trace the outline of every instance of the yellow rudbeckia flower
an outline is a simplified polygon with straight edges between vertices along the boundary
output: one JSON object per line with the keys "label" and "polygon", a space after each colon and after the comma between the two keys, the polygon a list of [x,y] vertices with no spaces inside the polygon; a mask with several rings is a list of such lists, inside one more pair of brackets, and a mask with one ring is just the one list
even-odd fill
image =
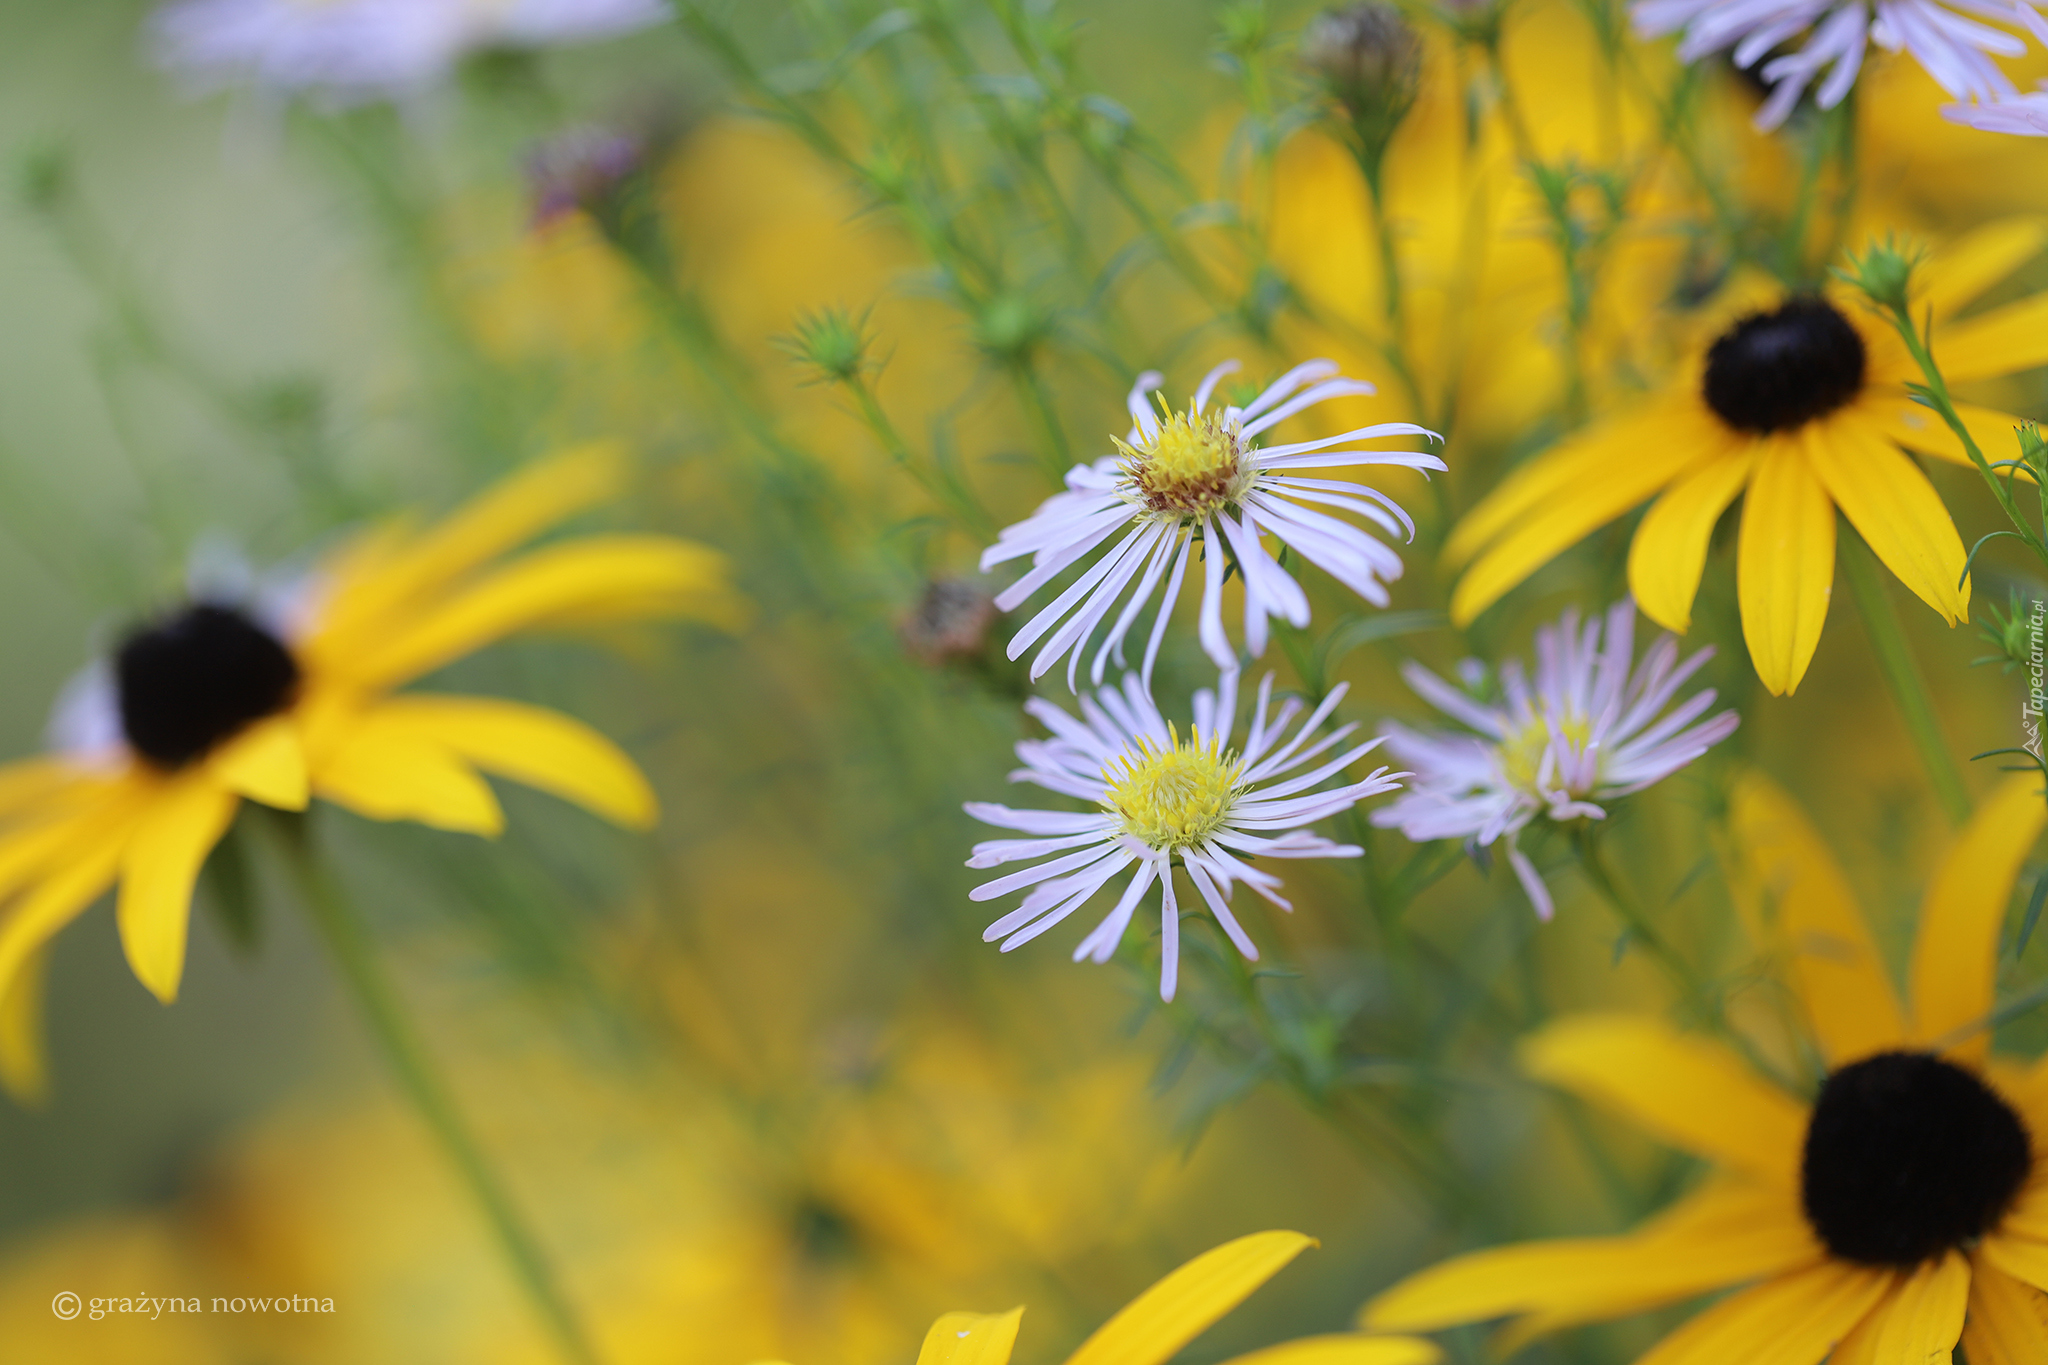
{"label": "yellow rudbeckia flower", "polygon": [[[1835,291],[1777,298],[1768,309],[1739,318],[1695,356],[1682,383],[1580,431],[1512,472],[1455,527],[1445,549],[1451,564],[1470,563],[1452,596],[1452,616],[1462,626],[1589,532],[1656,496],[1634,535],[1628,565],[1631,589],[1644,614],[1674,632],[1685,632],[1716,520],[1738,495],[1745,496],[1736,572],[1744,636],[1761,681],[1775,695],[1796,689],[1817,645],[1832,586],[1837,508],[1905,585],[1953,625],[1968,617],[1961,538],[1932,484],[1900,447],[1968,465],[1961,442],[1905,389],[1920,372],[1890,326]],[[2029,219],[1981,227],[1932,257],[1916,275],[1915,316],[1935,319],[1934,350],[1950,382],[2003,376],[2048,362],[2048,293],[1948,325],[1947,320],[2048,242],[2048,224]],[[1961,414],[1984,449],[2010,453],[2017,417],[1963,404]]]}
{"label": "yellow rudbeckia flower", "polygon": [[[1270,1231],[1242,1237],[1195,1257],[1152,1286],[1091,1335],[1067,1360],[1065,1365],[1160,1365],[1234,1308],[1314,1241],[1300,1232]],[[1434,1344],[1415,1338],[1332,1334],[1299,1339],[1236,1357],[1227,1365],[1433,1365],[1441,1356]],[[948,1312],[931,1325],[916,1365],[1008,1365],[1024,1311],[1021,1307],[999,1314]]]}
{"label": "yellow rudbeckia flower", "polygon": [[1509,1339],[1643,1311],[1742,1285],[1641,1356],[1637,1365],[1815,1365],[1907,1365],[1947,1359],[1959,1338],[1973,1365],[2023,1365],[2048,1358],[2048,1059],[2026,1066],[1991,1057],[1982,1021],[1991,1010],[1999,938],[2016,875],[2048,816],[2035,775],[2009,780],[1959,835],[1926,893],[1910,969],[1910,1004],[1901,1000],[1843,874],[1794,804],[1763,778],[1745,777],[1733,794],[1730,819],[1751,932],[1773,934],[1827,1075],[1815,1096],[1796,1095],[1756,1075],[1732,1048],[1645,1016],[1588,1016],[1560,1021],[1528,1041],[1524,1058],[1535,1075],[1630,1117],[1661,1139],[1711,1162],[1715,1171],[1702,1187],[1630,1235],[1539,1242],[1479,1252],[1424,1271],[1375,1298],[1360,1315],[1375,1330],[1419,1330],[1514,1315]]}
{"label": "yellow rudbeckia flower", "polygon": [[376,820],[406,819],[491,836],[501,831],[503,814],[481,771],[550,791],[630,828],[652,824],[656,798],[635,764],[596,731],[554,711],[497,699],[392,692],[401,685],[520,630],[585,622],[667,616],[733,623],[740,608],[719,553],[666,536],[611,534],[564,540],[502,564],[496,557],[621,489],[626,463],[614,447],[584,446],[525,471],[426,532],[395,524],[356,539],[330,559],[289,606],[272,608],[194,601],[128,635],[87,703],[77,750],[0,766],[0,1078],[19,1094],[35,1094],[42,1082],[37,1009],[42,958],[52,936],[118,881],[117,920],[128,961],[142,983],[168,1004],[179,990],[194,879],[244,799],[296,811],[316,795]]}

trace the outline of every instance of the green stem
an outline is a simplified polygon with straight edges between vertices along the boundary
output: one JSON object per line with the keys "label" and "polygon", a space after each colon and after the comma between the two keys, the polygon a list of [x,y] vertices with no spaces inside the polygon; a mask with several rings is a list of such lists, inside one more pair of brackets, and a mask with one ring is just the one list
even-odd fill
{"label": "green stem", "polygon": [[469,1130],[446,1083],[437,1070],[376,953],[369,931],[355,912],[339,882],[317,857],[301,818],[294,819],[286,841],[289,863],[304,901],[402,1091],[439,1142],[485,1216],[511,1269],[565,1360],[578,1365],[597,1365],[600,1359],[556,1280],[539,1243],[521,1219],[505,1186]]}
{"label": "green stem", "polygon": [[1925,680],[1912,656],[1897,611],[1886,592],[1872,554],[1852,527],[1842,526],[1840,563],[1879,663],[1880,671],[1891,691],[1926,769],[1940,805],[1952,825],[1960,826],[1969,818],[1970,802],[1960,771],[1945,743]]}

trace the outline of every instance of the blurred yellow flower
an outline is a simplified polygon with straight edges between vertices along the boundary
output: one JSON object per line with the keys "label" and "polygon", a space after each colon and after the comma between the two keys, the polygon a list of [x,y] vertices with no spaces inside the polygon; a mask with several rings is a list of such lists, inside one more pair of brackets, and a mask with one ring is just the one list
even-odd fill
{"label": "blurred yellow flower", "polygon": [[[1160,1365],[1248,1297],[1314,1241],[1298,1232],[1268,1231],[1235,1239],[1192,1259],[1152,1286],[1103,1325],[1068,1358],[1065,1365]],[[1228,1365],[1432,1365],[1441,1356],[1435,1345],[1415,1338],[1334,1334],[1295,1340],[1234,1358]],[[925,1339],[916,1365],[1008,1365],[1024,1311],[1021,1307],[997,1315],[954,1311],[935,1320]]]}
{"label": "blurred yellow flower", "polygon": [[[1463,626],[1576,541],[1654,495],[1660,495],[1634,533],[1628,567],[1631,588],[1643,613],[1672,631],[1685,632],[1717,518],[1746,492],[1736,576],[1745,639],[1761,682],[1775,695],[1793,692],[1812,660],[1831,593],[1837,508],[1900,580],[1952,624],[1966,619],[1969,596],[1960,537],[1933,486],[1900,446],[1966,465],[1969,458],[1951,432],[1906,391],[1920,373],[1897,335],[1837,290],[1824,295],[1773,295],[1760,309],[1734,317],[1710,346],[1698,347],[1684,380],[1575,434],[1513,471],[1454,528],[1445,548],[1449,563],[1470,563],[1452,595],[1452,619]],[[1987,225],[1956,241],[1918,271],[1914,311],[1947,325],[1933,338],[1936,355],[1951,382],[2007,375],[2048,361],[2048,293],[1950,324],[1952,316],[2048,243],[2048,224],[2029,219]],[[2008,453],[2018,417],[1966,405],[1961,410],[1983,448]]]}
{"label": "blurred yellow flower", "polygon": [[1843,874],[1795,805],[1767,780],[1749,775],[1733,791],[1729,824],[1750,933],[1776,948],[1828,1076],[1812,1102],[1758,1076],[1728,1044],[1678,1032],[1657,1016],[1592,1015],[1559,1021],[1525,1043],[1524,1061],[1537,1076],[1620,1113],[1716,1168],[1705,1185],[1632,1234],[1510,1246],[1462,1256],[1404,1281],[1367,1304],[1360,1320],[1376,1330],[1421,1330],[1517,1314],[1509,1340],[1647,1310],[1746,1283],[1651,1349],[1640,1365],[1734,1360],[1804,1365],[1831,1351],[1836,1362],[1946,1360],[1959,1338],[1973,1365],[2015,1365],[2048,1357],[2048,1172],[2028,1137],[2048,1130],[2048,1059],[2021,1066],[1990,1057],[1985,1017],[1992,1011],[1999,939],[2017,873],[2048,817],[2036,774],[2010,778],[1958,836],[1926,892],[1910,969],[1910,1004],[1902,1000]]}
{"label": "blurred yellow flower", "polygon": [[716,551],[664,536],[603,534],[543,547],[505,565],[492,560],[566,517],[614,496],[623,483],[624,458],[613,446],[583,446],[523,472],[429,531],[394,523],[349,542],[286,601],[250,604],[197,600],[127,636],[109,667],[89,676],[59,719],[67,751],[0,768],[0,1079],[27,1096],[44,1086],[36,1008],[42,957],[51,936],[118,881],[118,922],[127,959],[140,981],[166,1003],[178,993],[194,878],[245,799],[298,811],[315,795],[376,820],[412,819],[444,829],[496,835],[503,813],[479,770],[548,790],[627,827],[650,826],[656,813],[654,793],[633,762],[594,730],[556,712],[504,700],[392,691],[516,631],[637,618],[689,618],[736,625],[742,607]]}

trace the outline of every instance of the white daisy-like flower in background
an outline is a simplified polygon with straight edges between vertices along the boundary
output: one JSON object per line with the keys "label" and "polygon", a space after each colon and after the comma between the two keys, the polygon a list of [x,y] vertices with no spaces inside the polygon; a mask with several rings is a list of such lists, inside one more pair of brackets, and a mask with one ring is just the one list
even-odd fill
{"label": "white daisy-like flower in background", "polygon": [[1146,684],[1198,538],[1203,544],[1204,587],[1198,622],[1202,647],[1221,670],[1239,666],[1222,622],[1221,599],[1227,561],[1234,561],[1245,585],[1245,642],[1252,656],[1264,653],[1270,616],[1306,627],[1311,611],[1300,585],[1265,549],[1260,538],[1268,533],[1378,607],[1389,601],[1385,585],[1403,571],[1399,556],[1373,536],[1330,511],[1351,513],[1391,535],[1412,539],[1414,523],[1393,499],[1361,483],[1299,476],[1302,470],[1379,465],[1441,471],[1445,464],[1432,454],[1356,449],[1356,442],[1393,436],[1438,436],[1405,421],[1368,426],[1319,440],[1260,447],[1255,439],[1279,423],[1328,399],[1375,392],[1371,384],[1338,376],[1335,363],[1319,359],[1292,368],[1245,406],[1207,407],[1217,384],[1240,366],[1232,359],[1204,376],[1186,412],[1154,413],[1147,399],[1164,381],[1156,371],[1140,375],[1126,402],[1135,426],[1113,453],[1067,473],[1067,491],[1048,498],[1030,518],[1005,529],[981,558],[982,569],[1030,554],[1033,568],[996,598],[999,609],[1011,611],[1067,568],[1110,545],[1070,587],[1023,626],[1008,648],[1012,660],[1049,633],[1029,671],[1035,680],[1070,654],[1068,685],[1074,689],[1081,655],[1127,589],[1132,591],[1095,653],[1089,676],[1099,686],[1109,659],[1123,663],[1122,645],[1143,607],[1166,585],[1140,670]]}
{"label": "white daisy-like flower in background", "polygon": [[1684,31],[1677,56],[1688,63],[1729,48],[1735,66],[1749,70],[1773,51],[1805,34],[1804,43],[1765,62],[1757,73],[1773,90],[1753,120],[1761,131],[1782,125],[1808,87],[1818,78],[1815,101],[1822,110],[1838,105],[1855,83],[1870,43],[1892,52],[1907,51],[1953,98],[1980,101],[2006,99],[2018,91],[1990,57],[2023,55],[2027,46],[2019,37],[1966,16],[2013,23],[2040,22],[2025,0],[1756,0],[1638,0],[1632,10],[1636,31],[1646,39]]}
{"label": "white daisy-like flower in background", "polygon": [[[1665,634],[1637,667],[1633,662],[1635,604],[1627,598],[1607,611],[1604,630],[1597,618],[1581,625],[1576,608],[1536,634],[1537,669],[1533,688],[1516,660],[1500,668],[1501,703],[1485,704],[1410,660],[1402,674],[1416,693],[1472,732],[1419,732],[1392,722],[1382,728],[1389,754],[1416,771],[1403,796],[1371,814],[1375,826],[1398,829],[1414,842],[1461,838],[1482,849],[1505,837],[1508,861],[1540,917],[1550,919],[1554,905],[1541,875],[1516,844],[1521,830],[1540,816],[1557,822],[1605,818],[1604,803],[1649,787],[1690,764],[1736,729],[1740,718],[1730,710],[1694,724],[1712,705],[1717,693],[1706,688],[1666,711],[1679,689],[1714,653],[1709,646],[1681,662],[1675,638]],[[1460,671],[1474,685],[1484,678],[1484,666],[1469,660]]]}
{"label": "white daisy-like flower in background", "polygon": [[1015,750],[1025,766],[1010,777],[1097,804],[1098,810],[1082,814],[969,802],[964,809],[979,821],[1030,836],[977,843],[967,865],[978,869],[1060,855],[985,883],[969,894],[981,902],[1029,888],[1021,905],[989,925],[982,936],[1010,951],[1061,923],[1115,877],[1133,871],[1113,909],[1074,951],[1074,960],[1109,961],[1154,880],[1162,890],[1161,998],[1172,1001],[1177,985],[1179,922],[1173,870],[1178,861],[1230,940],[1247,959],[1257,961],[1259,952],[1228,906],[1237,881],[1285,911],[1279,876],[1246,863],[1245,858],[1350,858],[1363,850],[1312,834],[1306,826],[1396,787],[1401,774],[1378,768],[1359,782],[1323,787],[1382,742],[1374,738],[1317,763],[1357,732],[1356,723],[1316,736],[1347,690],[1335,687],[1286,740],[1283,736],[1305,705],[1292,697],[1272,706],[1272,675],[1262,681],[1244,748],[1230,748],[1239,674],[1226,669],[1216,689],[1196,692],[1187,737],[1163,718],[1138,674],[1080,700],[1081,720],[1042,698],[1028,701],[1025,709],[1052,731],[1049,739],[1021,741]]}
{"label": "white daisy-like flower in background", "polygon": [[151,24],[161,64],[207,85],[250,84],[278,93],[314,92],[343,105],[414,94],[443,80],[466,54],[489,48],[535,48],[604,38],[664,23],[672,17],[663,0],[179,0],[157,11]]}

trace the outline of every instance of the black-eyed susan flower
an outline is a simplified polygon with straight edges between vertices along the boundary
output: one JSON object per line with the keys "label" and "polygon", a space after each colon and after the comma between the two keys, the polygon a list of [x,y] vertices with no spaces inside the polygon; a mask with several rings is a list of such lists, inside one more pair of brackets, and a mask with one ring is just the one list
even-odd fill
{"label": "black-eyed susan flower", "polygon": [[661,535],[601,534],[546,545],[505,563],[499,557],[563,519],[617,493],[625,463],[615,448],[589,445],[532,467],[428,530],[394,523],[348,542],[284,602],[191,601],[132,630],[106,665],[88,673],[60,716],[61,751],[0,767],[0,1019],[12,1023],[0,1048],[5,1080],[32,1092],[41,1078],[33,1034],[39,961],[52,935],[118,882],[117,919],[128,962],[145,986],[167,1003],[179,990],[194,877],[244,799],[296,811],[316,796],[377,820],[411,819],[444,829],[495,836],[504,818],[483,772],[547,790],[630,828],[652,824],[656,798],[636,766],[606,738],[571,717],[514,701],[395,690],[502,637],[537,628],[642,618],[689,618],[732,624],[740,607],[717,552]]}
{"label": "black-eyed susan flower", "polygon": [[[1162,1365],[1205,1330],[1228,1313],[1314,1241],[1296,1232],[1270,1231],[1242,1237],[1200,1255],[1163,1278],[1111,1318],[1067,1358],[1066,1365]],[[1332,1333],[1283,1343],[1232,1360],[1229,1365],[1431,1365],[1441,1357],[1435,1345],[1416,1338]],[[917,1358],[917,1365],[1008,1365],[1025,1309],[1020,1307],[1005,1313],[948,1312],[932,1324]]]}
{"label": "black-eyed susan flower", "polygon": [[1730,818],[1738,887],[1752,934],[1775,949],[1827,1074],[1813,1092],[1796,1094],[1754,1072],[1728,1044],[1675,1030],[1656,1016],[1606,1015],[1564,1019],[1527,1041],[1525,1060],[1535,1075],[1618,1112],[1714,1167],[1702,1186],[1632,1234],[1523,1244],[1460,1257],[1400,1283],[1365,1306],[1361,1319],[1376,1330],[1419,1330],[1513,1315],[1512,1338],[1648,1310],[1724,1289],[1735,1289],[1640,1357],[1638,1365],[1741,1361],[1748,1365],[1902,1365],[1948,1359],[1959,1338],[1973,1365],[2016,1365],[2048,1358],[2048,1065],[1992,1057],[1987,1031],[2001,928],[2020,863],[2048,817],[2035,776],[2003,786],[1960,834],[1926,893],[1903,1001],[1840,870],[1792,802],[1760,778],[1746,777],[1733,792]]}
{"label": "black-eyed susan flower", "polygon": [[[1012,611],[1067,568],[1095,556],[1086,573],[1018,630],[1007,650],[1012,660],[1046,636],[1030,668],[1034,680],[1070,654],[1069,686],[1091,639],[1109,623],[1089,674],[1098,685],[1142,610],[1166,585],[1140,671],[1147,679],[1198,539],[1204,547],[1199,633],[1203,649],[1222,670],[1238,666],[1221,617],[1226,563],[1236,563],[1245,588],[1245,641],[1252,656],[1263,654],[1272,617],[1305,627],[1311,619],[1306,594],[1261,542],[1268,534],[1377,606],[1390,601],[1384,584],[1402,573],[1400,557],[1376,538],[1332,513],[1360,517],[1390,535],[1413,537],[1414,523],[1395,501],[1368,485],[1302,476],[1302,471],[1377,465],[1443,471],[1445,463],[1430,454],[1356,448],[1374,437],[1436,435],[1409,422],[1384,423],[1317,440],[1262,446],[1256,438],[1281,422],[1329,399],[1375,392],[1370,383],[1343,378],[1329,360],[1310,361],[1290,369],[1244,406],[1207,407],[1219,383],[1240,367],[1233,359],[1208,372],[1185,412],[1153,412],[1148,403],[1163,381],[1157,371],[1140,374],[1126,402],[1134,426],[1112,454],[1068,471],[1066,491],[1047,499],[1031,517],[1004,530],[981,558],[982,570],[1030,554],[1033,568],[996,598],[999,608]],[[1129,589],[1128,601],[1112,623],[1109,614]]]}
{"label": "black-eyed susan flower", "polygon": [[1498,702],[1481,702],[1411,660],[1401,670],[1413,690],[1470,731],[1422,733],[1394,723],[1384,727],[1389,753],[1415,770],[1408,791],[1371,815],[1375,826],[1400,829],[1412,841],[1460,839],[1485,848],[1504,838],[1510,865],[1540,917],[1549,919],[1554,905],[1542,875],[1517,845],[1517,835],[1539,816],[1558,822],[1606,818],[1605,803],[1647,788],[1693,762],[1736,729],[1740,718],[1731,710],[1700,720],[1716,697],[1706,688],[1673,706],[1680,687],[1713,655],[1710,647],[1682,661],[1671,636],[1658,641],[1637,669],[1634,657],[1634,603],[1616,603],[1601,620],[1580,621],[1576,608],[1536,634],[1537,663],[1533,683],[1514,659],[1500,669]]}
{"label": "black-eyed susan flower", "polygon": [[1153,881],[1161,887],[1161,997],[1172,1001],[1177,983],[1179,920],[1173,873],[1178,862],[1236,948],[1250,961],[1260,955],[1227,904],[1238,880],[1284,911],[1280,877],[1251,864],[1261,858],[1350,858],[1363,851],[1310,833],[1306,826],[1392,789],[1405,774],[1378,768],[1357,782],[1322,786],[1383,742],[1376,738],[1315,763],[1358,730],[1355,722],[1316,736],[1348,689],[1338,685],[1287,739],[1287,729],[1305,708],[1295,697],[1272,707],[1272,674],[1264,678],[1242,752],[1228,747],[1238,706],[1236,671],[1225,671],[1214,693],[1204,688],[1193,697],[1193,723],[1186,739],[1164,718],[1136,673],[1081,700],[1079,720],[1042,698],[1024,708],[1052,732],[1051,739],[1021,741],[1015,748],[1024,765],[1011,778],[1098,804],[1088,813],[1015,809],[989,803],[967,803],[966,812],[982,822],[1032,836],[976,844],[967,866],[982,868],[1061,855],[989,881],[969,893],[978,903],[1030,888],[1021,904],[989,925],[982,936],[1010,951],[1061,923],[1127,868],[1132,874],[1113,910],[1075,949],[1074,960],[1109,961]]}
{"label": "black-eyed susan flower", "polygon": [[[1966,618],[1969,596],[1963,547],[1951,517],[1924,473],[1900,447],[1966,465],[1967,453],[1946,426],[1906,391],[1920,372],[1895,332],[1837,292],[1779,297],[1735,319],[1697,356],[1677,386],[1575,434],[1511,473],[1455,527],[1445,547],[1448,561],[1470,562],[1452,596],[1452,618],[1462,626],[1583,536],[1655,496],[1633,537],[1628,564],[1630,586],[1643,614],[1676,633],[1686,631],[1715,522],[1739,495],[1744,501],[1736,565],[1744,637],[1761,682],[1775,695],[1796,689],[1816,648],[1832,587],[1837,508],[1902,582],[1952,625]],[[2048,295],[2039,295],[1954,323],[1949,318],[2042,247],[2048,227],[2030,220],[1983,227],[1936,254],[1915,275],[1914,316],[1935,319],[1934,350],[1950,382],[2009,374],[2048,362]],[[2006,449],[2018,417],[1962,404],[1961,414],[1983,448]]]}

